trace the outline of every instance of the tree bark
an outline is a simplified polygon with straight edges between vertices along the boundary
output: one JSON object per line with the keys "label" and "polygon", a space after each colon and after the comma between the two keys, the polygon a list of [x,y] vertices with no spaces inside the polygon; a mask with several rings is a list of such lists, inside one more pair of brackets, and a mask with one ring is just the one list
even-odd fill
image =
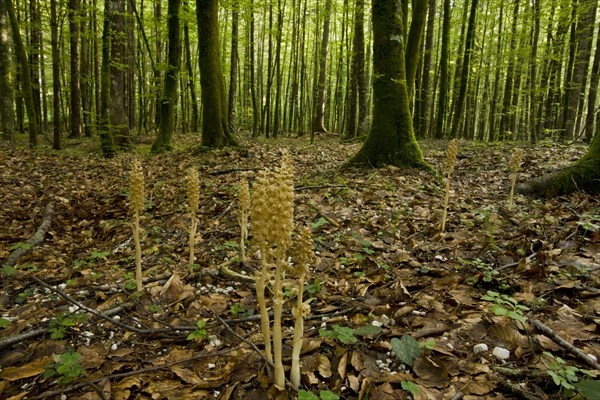
{"label": "tree bark", "polygon": [[235,110],[235,104],[237,92],[238,60],[238,46],[239,28],[238,30],[239,22],[239,5],[237,1],[234,1],[232,13],[231,42],[230,67],[229,92],[228,93],[228,111],[227,115],[228,117],[229,131],[236,131]]}
{"label": "tree bark", "polygon": [[29,146],[33,147],[37,146],[38,127],[38,117],[34,103],[34,94],[31,81],[30,69],[24,45],[20,34],[19,27],[12,0],[4,0],[11,27],[16,54],[21,70],[21,76],[23,87],[23,93],[28,119],[29,141]]}
{"label": "tree bark", "polygon": [[407,57],[405,57],[406,61],[407,88],[409,97],[409,101],[411,101],[414,93],[416,73],[419,62],[421,50],[421,40],[427,15],[428,1],[426,0],[418,0],[413,2],[412,18],[407,40],[406,51]]}
{"label": "tree bark", "polygon": [[60,95],[61,91],[60,78],[60,60],[58,38],[57,7],[57,0],[51,0],[51,18],[50,22],[51,28],[51,43],[53,87],[53,149],[57,150],[61,150],[61,124]]}
{"label": "tree bark", "polygon": [[229,132],[227,117],[227,107],[219,46],[218,7],[218,0],[196,0],[196,10],[198,23],[199,51],[199,58],[201,77],[202,98],[203,110],[202,145],[209,147],[221,147],[228,144],[235,145],[236,141]]}
{"label": "tree bark", "polygon": [[513,93],[514,76],[515,64],[514,59],[516,58],[517,28],[517,23],[519,12],[519,0],[514,0],[514,9],[512,17],[511,35],[509,53],[509,60],[507,70],[502,107],[502,111],[500,123],[500,138],[504,140],[509,139],[513,132],[510,132],[511,128],[511,122],[513,115],[512,93]]}
{"label": "tree bark", "polygon": [[101,90],[100,94],[99,111],[99,124],[100,142],[103,155],[108,158],[113,157],[116,153],[115,145],[110,121],[111,81],[111,35],[113,12],[110,0],[106,0],[105,3],[102,42],[102,59],[100,85]]}
{"label": "tree bark", "polygon": [[429,113],[430,103],[430,74],[433,45],[435,21],[436,0],[429,0],[427,23],[427,29],[425,43],[425,50],[423,60],[423,67],[420,98],[420,112],[417,117],[418,122],[416,128],[418,138],[425,138],[428,131],[431,118]]}
{"label": "tree bark", "polygon": [[172,150],[172,142],[174,127],[175,103],[176,104],[179,69],[181,59],[182,47],[180,35],[180,13],[181,0],[168,0],[168,54],[167,58],[168,64],[164,82],[164,92],[161,99],[160,110],[160,119],[159,128],[156,139],[152,146],[152,153],[160,153]]}
{"label": "tree bark", "polygon": [[13,143],[15,136],[15,117],[13,107],[14,98],[13,85],[11,74],[12,64],[10,54],[10,45],[8,41],[8,24],[5,0],[0,0],[0,133],[3,139]]}
{"label": "tree bark", "polygon": [[319,55],[316,61],[317,65],[316,69],[318,72],[315,76],[315,87],[313,105],[313,114],[311,132],[314,136],[314,132],[326,132],[327,130],[325,126],[325,107],[326,103],[325,99],[326,89],[325,85],[326,81],[326,74],[330,25],[332,0],[326,0],[323,12],[324,14],[323,30],[320,45]]}
{"label": "tree bark", "polygon": [[349,161],[349,165],[357,165],[377,167],[388,165],[431,169],[424,161],[421,150],[415,138],[410,112],[406,78],[404,38],[403,33],[401,5],[395,0],[373,0],[372,7],[374,41],[373,42],[373,79],[374,103],[372,127],[366,141],[356,155]]}
{"label": "tree bark", "polygon": [[68,0],[68,6],[69,10],[70,52],[70,130],[69,138],[79,138],[81,135],[81,103],[80,80],[79,45],[80,18],[79,13],[79,0]]}
{"label": "tree bark", "polygon": [[454,110],[450,135],[451,138],[457,138],[459,124],[462,117],[463,109],[469,78],[470,62],[471,54],[473,49],[475,24],[477,10],[478,0],[472,0],[471,9],[468,24],[466,37],[465,50],[462,64],[462,68],[458,95]]}
{"label": "tree bark", "polygon": [[600,135],[596,135],[593,140],[587,152],[577,161],[571,166],[547,175],[532,179],[520,185],[516,188],[516,192],[520,194],[537,197],[544,197],[549,198],[571,193],[577,191],[582,191],[596,194],[600,192]]}
{"label": "tree bark", "polygon": [[440,61],[440,84],[438,98],[438,107],[436,119],[436,128],[433,136],[438,139],[444,138],[444,123],[447,112],[447,102],[449,85],[448,80],[448,52],[450,28],[450,0],[444,0],[443,10],[442,35],[442,39]]}

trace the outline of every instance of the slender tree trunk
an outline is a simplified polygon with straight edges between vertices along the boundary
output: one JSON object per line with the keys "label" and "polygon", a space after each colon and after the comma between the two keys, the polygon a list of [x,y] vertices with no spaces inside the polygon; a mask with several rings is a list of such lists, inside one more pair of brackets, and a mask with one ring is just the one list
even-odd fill
{"label": "slender tree trunk", "polygon": [[60,100],[61,87],[60,86],[60,61],[58,41],[57,6],[56,0],[51,0],[50,8],[51,14],[50,24],[51,26],[52,68],[53,84],[53,149],[57,150],[61,150],[61,123]]}
{"label": "slender tree trunk", "polygon": [[539,134],[537,130],[538,126],[537,115],[537,99],[538,95],[537,92],[538,88],[537,75],[537,55],[540,27],[540,0],[532,0],[533,4],[533,15],[534,21],[530,62],[530,85],[529,89],[530,93],[530,102],[529,129],[530,141],[534,143],[537,141]]}
{"label": "slender tree trunk", "polygon": [[239,23],[239,3],[235,0],[232,6],[233,8],[232,14],[231,43],[230,66],[229,93],[228,91],[228,118],[229,128],[232,132],[236,130],[235,111],[235,104],[237,91],[238,63],[238,41],[239,31],[238,27]]}
{"label": "slender tree trunk", "polygon": [[164,92],[161,99],[160,116],[160,121],[158,133],[152,147],[152,152],[157,153],[172,150],[172,141],[174,129],[175,106],[177,95],[177,87],[178,83],[179,67],[181,59],[182,48],[180,34],[180,13],[181,0],[168,0],[168,64],[164,84]]}
{"label": "slender tree trunk", "polygon": [[110,0],[105,0],[102,42],[102,60],[100,85],[101,90],[100,94],[99,113],[99,127],[101,148],[104,156],[108,158],[112,157],[116,154],[116,150],[110,120],[111,83],[111,37],[113,34],[111,31],[113,24],[112,19],[115,12],[114,5]]}
{"label": "slender tree trunk", "polygon": [[94,79],[91,74],[92,66],[91,60],[89,55],[90,41],[88,38],[91,34],[92,28],[91,30],[92,20],[89,24],[84,22],[90,18],[86,18],[81,24],[81,76],[80,85],[83,127],[83,132],[85,137],[92,137],[93,135],[92,113],[93,97],[92,83]]}
{"label": "slender tree trunk", "polygon": [[[595,54],[592,68],[591,77],[588,95],[588,102],[586,118],[584,127],[585,141],[591,142],[594,135],[594,117],[597,113],[596,107],[596,103],[598,88],[600,77],[600,26],[599,26],[596,37]],[[596,126],[596,136],[598,136],[598,126]]]}
{"label": "slender tree trunk", "polygon": [[250,93],[252,104],[252,114],[253,118],[252,127],[252,137],[257,137],[259,132],[260,112],[256,90],[256,79],[255,72],[256,68],[255,61],[255,49],[254,40],[255,36],[254,9],[254,4],[253,0],[250,0],[249,14],[248,45],[248,52],[250,76],[250,80],[249,84],[250,88]]}
{"label": "slender tree trunk", "polygon": [[471,54],[473,50],[475,23],[477,10],[478,0],[472,0],[471,9],[466,36],[465,51],[463,60],[459,91],[457,101],[455,105],[450,136],[452,138],[456,138],[458,134],[459,123],[462,117],[464,103],[465,101],[465,97],[468,85]]}
{"label": "slender tree trunk", "polygon": [[40,4],[35,0],[30,0],[30,28],[31,26],[29,49],[30,50],[29,57],[31,80],[31,84],[33,95],[33,100],[36,113],[38,130],[42,131],[44,128],[42,121],[42,93],[41,89],[42,85],[42,64],[43,40]]}
{"label": "slender tree trunk", "polygon": [[418,138],[425,138],[428,131],[428,125],[430,122],[429,107],[430,109],[430,77],[431,63],[433,48],[436,2],[435,0],[427,0],[429,1],[427,21],[427,29],[425,41],[425,48],[423,62],[420,101],[420,112],[417,118],[417,124],[416,128]]}
{"label": "slender tree trunk", "polygon": [[579,12],[580,20],[578,23],[578,34],[577,57],[575,62],[573,75],[574,85],[569,101],[570,103],[568,120],[567,125],[567,132],[572,132],[576,138],[579,137],[583,115],[584,103],[590,62],[591,50],[591,46],[593,38],[596,13],[597,0],[588,0],[581,3]]}
{"label": "slender tree trunk", "polygon": [[313,105],[313,113],[311,133],[313,136],[315,132],[326,132],[327,130],[325,126],[325,100],[326,90],[325,86],[329,39],[332,0],[326,0],[323,12],[324,14],[323,30],[320,45],[318,60],[316,60],[318,73],[315,76],[316,81]]}
{"label": "slender tree trunk", "polygon": [[14,142],[15,136],[15,117],[13,109],[14,96],[13,87],[13,83],[11,78],[12,64],[10,54],[10,47],[8,39],[8,29],[7,10],[5,4],[6,0],[0,0],[0,133],[3,139],[10,142]]}
{"label": "slender tree trunk", "polygon": [[437,114],[436,121],[436,128],[434,134],[435,138],[440,139],[444,137],[444,123],[447,113],[447,102],[449,85],[448,80],[448,53],[450,29],[450,0],[444,0],[444,10],[442,32],[442,39],[440,61],[440,83]]}
{"label": "slender tree trunk", "polygon": [[194,75],[192,67],[191,50],[189,34],[189,28],[187,22],[184,27],[184,39],[186,59],[186,64],[188,83],[189,88],[190,92],[192,112],[191,117],[191,128],[192,132],[199,132],[199,109],[197,97],[196,92],[196,84],[194,79]]}
{"label": "slender tree trunk", "polygon": [[512,104],[515,66],[517,34],[517,27],[519,4],[520,0],[514,0],[514,8],[512,16],[511,39],[510,38],[509,58],[506,76],[500,124],[500,137],[504,140],[509,139],[512,134],[510,121],[511,121],[513,115]]}
{"label": "slender tree trunk", "polygon": [[570,26],[569,53],[564,82],[564,93],[562,100],[561,128],[559,137],[562,142],[573,138],[573,132],[567,130],[569,127],[569,121],[571,117],[571,96],[574,89],[575,83],[573,78],[574,74],[574,66],[577,53],[577,30],[578,0],[572,0],[572,10]]}
{"label": "slender tree trunk", "polygon": [[412,19],[408,35],[408,39],[406,47],[406,69],[409,100],[412,101],[414,92],[417,67],[419,63],[421,46],[421,39],[427,15],[428,0],[418,0],[413,2]]}
{"label": "slender tree trunk", "polygon": [[218,0],[196,0],[196,10],[198,23],[199,51],[203,112],[202,145],[210,147],[219,147],[229,144],[237,144],[235,140],[231,135],[228,128],[227,113],[227,107],[219,46],[218,4]]}
{"label": "slender tree trunk", "polygon": [[110,46],[111,54],[110,71],[111,75],[110,84],[111,95],[110,96],[110,123],[115,145],[121,149],[127,149],[131,146],[127,108],[127,96],[126,75],[127,69],[131,67],[129,63],[130,59],[127,53],[127,35],[126,24],[129,23],[130,15],[126,13],[126,7],[125,0],[105,0],[111,3],[112,8]]}
{"label": "slender tree trunk", "polygon": [[80,81],[79,46],[80,17],[79,6],[80,8],[79,0],[68,0],[69,14],[70,48],[70,130],[69,138],[79,138],[81,135],[81,104]]}
{"label": "slender tree trunk", "polygon": [[20,34],[19,27],[12,0],[4,0],[11,27],[14,45],[18,62],[21,69],[21,76],[23,87],[23,93],[28,119],[29,141],[29,146],[33,147],[37,146],[38,127],[38,118],[34,103],[34,94],[31,81],[31,76],[25,48]]}

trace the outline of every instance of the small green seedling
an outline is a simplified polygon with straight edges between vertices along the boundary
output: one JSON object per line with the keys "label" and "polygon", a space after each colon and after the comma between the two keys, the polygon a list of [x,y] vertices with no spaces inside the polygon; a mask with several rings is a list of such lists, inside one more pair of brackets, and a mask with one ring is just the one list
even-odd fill
{"label": "small green seedling", "polygon": [[200,341],[206,339],[207,335],[207,332],[205,328],[206,322],[205,320],[200,320],[195,324],[198,328],[188,334],[187,339],[188,340],[193,341],[191,340],[196,340]]}
{"label": "small green seedling", "polygon": [[75,326],[80,322],[86,321],[90,317],[85,313],[78,312],[74,313],[59,313],[55,318],[50,321],[48,330],[51,335],[51,339],[55,340],[64,338],[66,334],[69,329]]}
{"label": "small green seedling", "polygon": [[578,368],[579,367],[567,365],[566,361],[559,357],[555,356],[551,353],[546,351],[542,353],[545,356],[544,361],[549,370],[547,372],[557,386],[559,386],[562,393],[565,397],[573,397],[577,389],[576,384],[579,380],[579,376],[582,374],[593,378],[595,375],[592,371]]}
{"label": "small green seedling", "polygon": [[408,381],[402,381],[401,383],[402,389],[408,392],[413,396],[416,396],[420,394],[420,392],[419,388],[415,383]]}
{"label": "small green seedling", "polygon": [[322,327],[319,331],[319,335],[322,337],[328,337],[339,341],[344,344],[352,344],[357,342],[358,340],[357,336],[368,336],[375,335],[381,332],[381,327],[377,326],[366,326],[353,329],[335,324],[332,326],[332,330],[327,330]]}
{"label": "small green seedling", "polygon": [[69,350],[62,354],[58,355],[54,355],[54,363],[47,365],[44,375],[45,378],[49,378],[54,376],[58,376],[57,381],[60,384],[67,384],[82,376],[84,376],[86,373],[80,363],[81,354],[72,350]]}
{"label": "small green seedling", "polygon": [[0,317],[0,329],[3,329],[7,327],[11,324],[11,321],[7,319]]}
{"label": "small green seedling", "polygon": [[529,310],[529,308],[523,305],[519,304],[517,300],[510,296],[489,290],[481,299],[495,303],[491,308],[492,312],[499,316],[505,316],[524,324],[525,322],[524,312]]}
{"label": "small green seedling", "polygon": [[332,392],[327,390],[323,390],[319,392],[319,396],[318,396],[311,392],[304,390],[298,390],[298,400],[338,400],[339,396]]}
{"label": "small green seedling", "polygon": [[404,335],[399,339],[394,337],[391,341],[392,349],[399,360],[405,364],[412,367],[415,361],[421,354],[421,348],[420,343],[410,336]]}

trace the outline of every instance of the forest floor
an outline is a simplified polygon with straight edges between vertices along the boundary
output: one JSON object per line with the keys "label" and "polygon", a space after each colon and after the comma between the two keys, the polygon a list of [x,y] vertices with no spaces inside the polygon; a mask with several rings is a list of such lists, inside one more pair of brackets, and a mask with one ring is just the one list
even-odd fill
{"label": "forest floor", "polygon": [[[89,142],[68,142],[64,152],[0,145],[0,258],[2,262],[0,297],[0,399],[260,399],[296,397],[273,387],[270,369],[258,350],[263,348],[253,280],[258,261],[240,262],[236,191],[240,177],[253,181],[257,170],[278,165],[283,147],[288,148],[295,168],[295,221],[311,226],[319,261],[311,266],[304,291],[313,301],[306,321],[302,363],[303,399],[503,399],[507,398],[552,399],[568,397],[571,385],[579,379],[579,387],[588,398],[599,398],[597,365],[589,355],[600,358],[600,198],[579,193],[545,201],[516,196],[513,208],[506,208],[510,182],[508,165],[514,148],[526,152],[517,181],[566,166],[583,154],[584,146],[460,143],[457,163],[452,180],[446,233],[440,233],[444,184],[437,176],[416,170],[380,169],[339,169],[359,147],[332,137],[320,137],[313,146],[304,139],[284,139],[207,152],[198,150],[196,139],[178,136],[179,149],[167,155],[144,156],[145,145],[138,148],[145,175],[146,204],[141,220],[144,294],[135,294],[135,266],[128,198],[128,154],[105,160]],[[185,176],[190,165],[199,169],[201,185],[195,266],[188,266],[188,227]],[[425,141],[422,145],[426,159],[438,172],[443,168],[448,142]],[[284,321],[284,365],[289,368],[293,322],[288,313]],[[40,246],[27,245],[37,231],[49,227]],[[510,351],[506,360],[491,354],[496,347]],[[6,260],[18,251],[24,253],[11,268]],[[290,294],[284,307],[288,311],[296,299]],[[473,346],[484,344],[489,348],[476,353]],[[558,335],[576,348],[561,344]]]}

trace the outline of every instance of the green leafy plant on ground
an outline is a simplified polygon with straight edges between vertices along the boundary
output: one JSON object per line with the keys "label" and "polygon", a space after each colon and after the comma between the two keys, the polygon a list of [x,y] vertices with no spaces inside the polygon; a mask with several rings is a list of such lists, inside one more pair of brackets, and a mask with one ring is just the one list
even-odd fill
{"label": "green leafy plant on ground", "polygon": [[357,342],[358,340],[357,336],[368,336],[375,335],[381,332],[381,327],[377,326],[367,326],[361,327],[354,329],[347,327],[341,326],[337,324],[332,326],[332,330],[329,330],[322,328],[319,331],[319,335],[322,337],[328,337],[339,341],[344,344],[352,344]]}
{"label": "green leafy plant on ground", "polygon": [[529,310],[529,308],[523,305],[519,304],[517,300],[510,296],[489,290],[481,299],[495,303],[491,308],[492,312],[499,316],[505,316],[521,323],[524,324],[525,322],[524,312]]}
{"label": "green leafy plant on ground", "polygon": [[421,347],[418,341],[408,335],[404,335],[399,339],[394,337],[391,341],[392,349],[397,358],[402,362],[407,365],[412,367],[415,361],[421,354]]}
{"label": "green leafy plant on ground", "polygon": [[46,366],[46,370],[43,377],[48,378],[58,376],[57,381],[60,384],[67,384],[86,374],[85,370],[80,364],[81,354],[71,349],[62,354],[53,356],[55,362]]}
{"label": "green leafy plant on ground", "polygon": [[581,375],[586,375],[590,377],[595,377],[594,372],[574,366],[568,365],[565,360],[559,357],[555,356],[551,353],[546,351],[547,352],[543,352],[543,361],[548,368],[548,371],[546,371],[553,381],[560,389],[561,393],[566,397],[573,397],[579,388],[575,385],[579,380]]}
{"label": "green leafy plant on ground", "polygon": [[51,339],[57,340],[58,339],[63,339],[69,329],[75,326],[80,322],[87,321],[89,317],[87,313],[76,312],[78,313],[59,313],[55,318],[50,321],[49,326],[49,331],[51,335]]}
{"label": "green leafy plant on ground", "polygon": [[199,320],[195,325],[199,328],[189,333],[187,337],[187,340],[196,340],[201,341],[207,338],[207,332],[205,328],[206,322],[205,320]]}
{"label": "green leafy plant on ground", "polygon": [[299,390],[298,395],[298,400],[338,400],[340,397],[331,391],[325,390],[320,391],[318,396],[311,392],[304,390]]}

